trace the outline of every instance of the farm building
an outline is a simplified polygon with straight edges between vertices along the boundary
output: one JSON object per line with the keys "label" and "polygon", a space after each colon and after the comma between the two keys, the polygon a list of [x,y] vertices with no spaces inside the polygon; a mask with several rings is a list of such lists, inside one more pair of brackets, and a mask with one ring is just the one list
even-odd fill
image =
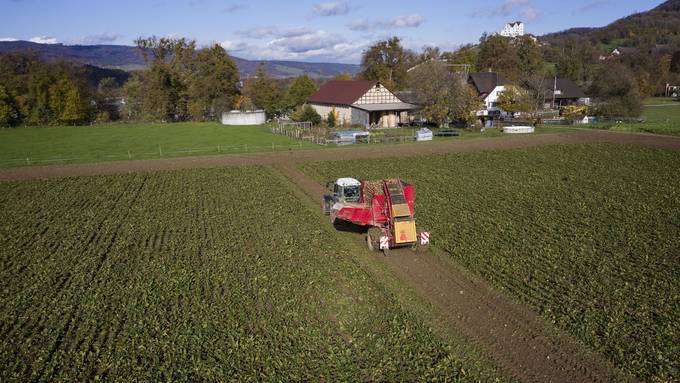
{"label": "farm building", "polygon": [[564,106],[577,104],[586,105],[590,105],[590,100],[587,96],[572,80],[565,78],[548,79],[528,81],[525,85],[537,93],[542,96],[542,103],[545,108],[558,108]]}
{"label": "farm building", "polygon": [[377,81],[368,81],[357,80],[353,81],[330,81],[324,84],[316,93],[311,96],[307,102],[320,115],[325,119],[331,111],[335,111],[338,123],[348,125],[361,125],[368,127],[391,128],[410,121],[410,111],[416,109],[415,105],[404,102]]}
{"label": "farm building", "polygon": [[483,122],[501,117],[504,113],[497,105],[499,97],[505,90],[505,86],[509,83],[503,76],[497,73],[489,72],[482,72],[478,73],[469,73],[468,82],[476,92],[478,96],[484,103],[482,108],[475,113]]}

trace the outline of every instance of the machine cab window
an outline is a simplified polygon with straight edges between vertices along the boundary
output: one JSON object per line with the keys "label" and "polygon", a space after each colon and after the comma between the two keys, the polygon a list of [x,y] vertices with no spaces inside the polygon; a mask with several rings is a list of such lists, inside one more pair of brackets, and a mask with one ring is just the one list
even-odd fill
{"label": "machine cab window", "polygon": [[338,179],[334,186],[334,193],[337,198],[345,201],[346,202],[359,202],[360,198],[360,188],[361,184],[358,180],[347,178]]}

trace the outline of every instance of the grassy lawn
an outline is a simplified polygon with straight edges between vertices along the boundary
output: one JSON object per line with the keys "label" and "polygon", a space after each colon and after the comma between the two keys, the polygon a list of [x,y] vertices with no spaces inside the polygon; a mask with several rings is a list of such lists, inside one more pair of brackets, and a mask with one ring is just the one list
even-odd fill
{"label": "grassy lawn", "polygon": [[497,287],[529,305],[542,316],[606,356],[618,367],[647,381],[674,381],[680,378],[680,345],[677,341],[680,331],[680,257],[680,196],[678,192],[680,159],[676,152],[613,144],[553,146],[515,150],[386,159],[307,163],[301,168],[319,181],[349,176],[367,179],[402,177],[414,183],[418,191],[417,208],[420,225],[430,229],[434,245]]}
{"label": "grassy lawn", "polygon": [[[306,142],[302,142],[271,133],[268,126],[226,126],[216,123],[135,124],[116,123],[100,125],[73,127],[24,127],[8,129],[0,129],[0,167],[8,167],[72,163],[84,163],[191,156],[297,150],[302,149],[321,149],[326,147]],[[504,136],[500,129],[491,129],[484,132],[461,130],[461,137],[434,137],[434,141],[485,138]],[[406,136],[414,134],[415,129],[410,128],[384,130],[385,136]],[[572,129],[567,127],[537,128],[537,133],[555,133]],[[389,145],[401,143],[393,140]]]}
{"label": "grassy lawn", "polygon": [[224,126],[218,123],[133,124],[121,124],[112,124],[75,127],[25,127],[10,129],[0,129],[0,166],[16,166],[40,164],[99,162],[105,161],[198,155],[226,153],[261,152],[265,151],[315,148],[319,146],[292,140],[286,137],[272,134],[267,126]]}
{"label": "grassy lawn", "polygon": [[591,125],[595,128],[627,132],[637,132],[672,135],[680,135],[680,102],[667,98],[655,98],[647,100],[642,115],[646,120],[644,123],[623,123],[619,124],[613,123]]}
{"label": "grassy lawn", "polygon": [[649,98],[644,101],[644,105],[680,105],[680,103],[676,98],[668,97],[653,97]]}

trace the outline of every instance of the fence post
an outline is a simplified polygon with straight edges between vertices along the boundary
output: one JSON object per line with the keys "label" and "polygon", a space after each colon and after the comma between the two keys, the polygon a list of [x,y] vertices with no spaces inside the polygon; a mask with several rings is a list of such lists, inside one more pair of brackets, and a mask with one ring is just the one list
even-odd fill
{"label": "fence post", "polygon": [[159,145],[159,154],[162,158],[162,148],[160,144]]}
{"label": "fence post", "polygon": [[220,145],[218,145],[217,148],[218,153],[222,152],[221,151]]}
{"label": "fence post", "polygon": [[30,159],[28,156],[26,159],[27,165],[30,165]]}
{"label": "fence post", "polygon": [[131,154],[129,150],[128,151],[128,159],[131,159]]}

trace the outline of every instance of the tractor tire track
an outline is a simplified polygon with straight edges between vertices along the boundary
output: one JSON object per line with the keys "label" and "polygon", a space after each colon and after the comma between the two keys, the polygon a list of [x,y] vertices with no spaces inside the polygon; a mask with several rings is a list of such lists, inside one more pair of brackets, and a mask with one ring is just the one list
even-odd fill
{"label": "tractor tire track", "polygon": [[[452,329],[464,335],[492,357],[507,377],[523,382],[605,382],[636,381],[619,372],[601,355],[591,352],[567,336],[560,334],[529,308],[513,301],[494,289],[484,281],[472,275],[452,260],[444,260],[445,254],[440,255],[435,251],[420,254],[407,250],[395,250],[387,257],[379,257],[391,272],[405,282],[419,295],[439,309]],[[291,181],[314,201],[321,201],[324,187],[302,172],[293,163],[280,163],[273,167]],[[357,235],[357,242],[364,242],[363,235]]]}

